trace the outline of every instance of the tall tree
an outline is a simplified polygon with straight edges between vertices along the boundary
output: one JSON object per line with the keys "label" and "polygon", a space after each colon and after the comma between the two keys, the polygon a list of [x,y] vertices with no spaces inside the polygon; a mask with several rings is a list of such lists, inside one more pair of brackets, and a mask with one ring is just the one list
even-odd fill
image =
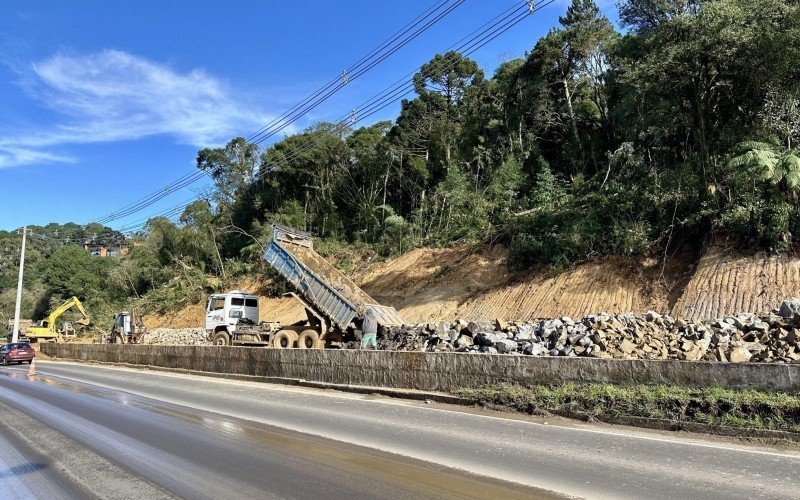
{"label": "tall tree", "polygon": [[238,137],[229,142],[224,148],[206,149],[199,151],[196,161],[197,168],[207,173],[215,180],[217,201],[224,206],[232,204],[238,192],[251,183],[258,168],[259,156],[259,150],[256,144],[248,143],[244,138]]}

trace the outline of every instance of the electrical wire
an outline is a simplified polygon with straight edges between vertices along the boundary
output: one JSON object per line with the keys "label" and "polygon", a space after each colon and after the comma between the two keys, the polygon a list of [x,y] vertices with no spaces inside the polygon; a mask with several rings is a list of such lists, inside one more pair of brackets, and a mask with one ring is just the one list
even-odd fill
{"label": "electrical wire", "polygon": [[[440,0],[424,11],[390,37],[345,70],[348,81],[358,78],[437,23],[462,4],[466,0]],[[320,104],[347,84],[337,77],[313,94],[291,108],[247,138],[247,142],[258,144],[287,127],[301,116]],[[207,175],[205,171],[195,171],[184,175],[163,188],[91,222],[105,224],[129,216],[148,207],[172,193],[193,183]],[[440,10],[432,19],[427,19]],[[407,33],[416,28],[410,35]],[[348,73],[355,73],[349,77]]]}
{"label": "electrical wire", "polygon": [[[536,11],[531,11],[527,5],[512,6],[475,30],[445,51],[456,51],[465,56],[470,55],[513,27],[530,15],[555,2],[555,0],[548,0],[537,6]],[[414,92],[413,77],[411,82],[407,81],[408,76],[415,74],[416,69],[377,95],[367,101],[360,106],[357,120],[350,120],[353,125],[379,112],[390,104]],[[293,152],[286,160],[295,159],[317,146],[309,144],[305,147]],[[351,115],[348,114],[335,124],[345,125]],[[132,228],[140,230],[147,226],[146,222]],[[446,70],[452,67],[452,63],[444,66],[441,70]],[[319,141],[316,137],[311,136],[315,140]],[[196,201],[199,197],[191,201]],[[149,217],[148,221],[154,217]]]}
{"label": "electrical wire", "polygon": [[447,7],[409,35],[390,48],[384,53],[379,55],[376,60],[370,62],[363,68],[356,70],[362,63],[353,66],[350,72],[345,71],[343,78],[326,90],[322,90],[305,99],[300,105],[296,105],[294,110],[285,114],[273,127],[263,128],[261,132],[250,138],[249,142],[259,144],[283,130],[304,115],[322,103],[351,82],[364,74],[385,60],[449,14],[466,0],[456,0]]}
{"label": "electrical wire", "polygon": [[[520,22],[531,13],[527,5],[517,5],[505,10],[448,48],[444,52],[454,51],[466,56],[473,53],[500,35]],[[419,70],[413,70],[399,80],[357,107],[359,119],[350,123],[354,124],[377,113],[389,105],[414,91],[413,75]],[[309,145],[293,152],[293,156],[285,158],[287,160],[294,159],[313,149],[316,145]],[[455,62],[448,63],[444,60],[439,63],[445,65],[434,69],[438,71],[446,71],[452,68]],[[338,120],[334,125],[345,125],[351,120],[348,114]],[[554,2],[556,0],[548,0],[536,9],[537,10]]]}

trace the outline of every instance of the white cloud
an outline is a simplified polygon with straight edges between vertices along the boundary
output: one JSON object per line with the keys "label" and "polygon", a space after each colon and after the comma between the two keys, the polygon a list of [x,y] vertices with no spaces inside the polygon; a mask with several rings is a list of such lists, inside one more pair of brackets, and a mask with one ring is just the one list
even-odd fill
{"label": "white cloud", "polygon": [[71,157],[47,152],[28,148],[22,148],[0,143],[0,168],[32,163],[73,163],[77,160]]}
{"label": "white cloud", "polygon": [[55,113],[60,122],[35,131],[0,137],[0,167],[41,162],[68,162],[76,159],[51,151],[61,145],[130,140],[161,134],[173,136],[177,142],[200,147],[221,144],[234,136],[255,130],[271,120],[271,116],[236,98],[235,92],[223,82],[199,69],[181,73],[167,66],[118,50],[106,50],[101,52],[82,56],[57,55],[31,65],[22,81],[26,91]]}

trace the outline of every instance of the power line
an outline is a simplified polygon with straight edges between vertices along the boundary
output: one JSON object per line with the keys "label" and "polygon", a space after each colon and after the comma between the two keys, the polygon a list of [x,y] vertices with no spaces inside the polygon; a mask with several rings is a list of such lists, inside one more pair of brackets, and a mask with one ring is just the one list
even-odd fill
{"label": "power line", "polygon": [[[498,36],[514,26],[532,13],[526,5],[517,5],[505,10],[448,48],[444,52],[455,51],[467,56],[473,53],[493,40]],[[418,70],[412,71],[376,95],[364,102],[355,109],[358,119],[352,122],[356,123],[362,121],[380,111],[393,102],[402,98],[414,91],[413,76]],[[315,145],[310,144],[295,151],[284,160],[292,160],[313,149]],[[454,63],[443,60],[439,64],[444,66],[437,67],[437,71],[445,71],[451,69]],[[333,125],[345,125],[353,113],[349,113]],[[540,5],[537,10],[550,4],[556,0],[548,0]],[[310,136],[316,140],[316,136]]]}
{"label": "power line", "polygon": [[192,173],[184,176],[177,181],[125,207],[104,217],[98,219],[92,222],[104,224],[126,217],[143,209],[148,207],[176,191],[188,186],[207,175],[202,171],[197,170]]}
{"label": "power line", "polygon": [[150,220],[157,217],[165,217],[169,218],[181,212],[190,204],[202,198],[193,197],[155,214],[129,222],[124,225],[117,228],[114,230],[121,232],[125,232],[131,229],[147,223]]}
{"label": "power line", "polygon": [[[439,0],[374,49],[346,69],[343,73],[346,77],[344,83],[339,83],[338,77],[299,103],[294,106],[247,138],[248,142],[258,144],[287,127],[301,116],[320,104],[347,84],[384,60],[445,17],[466,0]],[[172,193],[187,186],[208,175],[206,171],[194,171],[177,179],[163,188],[92,222],[104,224],[129,216],[148,207]]]}
{"label": "power line", "polygon": [[[547,0],[539,5],[532,11],[527,3],[510,7],[479,27],[448,48],[445,52],[452,51],[459,52],[465,56],[470,55],[518,24],[528,16],[555,2],[555,0]],[[383,91],[369,99],[356,109],[357,113],[357,120],[352,120],[352,124],[358,123],[379,112],[390,104],[414,92],[413,78],[409,82],[407,77],[412,76],[418,71],[414,70]],[[293,152],[285,160],[290,161],[313,149],[316,145],[310,144]],[[345,125],[351,116],[352,112],[346,115],[333,125]],[[444,66],[438,69],[442,71],[450,69],[454,63],[443,62]],[[139,230],[147,226],[147,222],[136,226]],[[317,137],[310,136],[312,140],[318,141]],[[202,198],[197,196],[193,201]]]}
{"label": "power line", "polygon": [[[433,11],[436,10],[449,0],[441,0],[435,4],[411,21],[403,28],[359,60],[352,66],[343,72],[343,76],[346,75],[348,70],[352,72],[354,67],[358,66],[386,46],[388,42],[395,40],[397,36],[405,33],[411,27],[416,25],[420,19],[428,15]],[[292,112],[300,107],[338,82],[340,78],[336,76],[321,88],[285,112],[284,114]],[[277,117],[260,129],[246,138],[247,142],[252,142],[258,135],[267,130],[279,122],[283,115]]]}
{"label": "power line", "polygon": [[[305,99],[288,110],[258,131],[247,138],[248,142],[259,144],[278,133],[305,114],[323,102],[357,78],[376,66],[448,15],[466,0],[459,0],[441,0],[432,8],[425,11],[388,40],[382,43],[379,48],[374,50],[344,71],[341,79],[337,77]],[[433,18],[425,21],[432,14]],[[424,21],[423,26],[417,26]],[[406,34],[413,29],[412,33]]]}

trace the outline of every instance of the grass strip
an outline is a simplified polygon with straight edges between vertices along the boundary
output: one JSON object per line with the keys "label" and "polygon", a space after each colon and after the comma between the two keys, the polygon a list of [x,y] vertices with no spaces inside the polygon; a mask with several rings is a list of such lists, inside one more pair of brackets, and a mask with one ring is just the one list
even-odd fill
{"label": "grass strip", "polygon": [[800,396],[788,393],[753,390],[738,390],[718,388],[695,388],[659,385],[618,386],[598,383],[582,384],[567,382],[553,386],[542,385],[526,386],[507,384],[496,384],[475,388],[464,388],[457,390],[456,394],[474,404],[498,409],[510,409],[529,414],[552,414],[566,416],[583,415],[600,419],[612,417],[642,417],[729,427],[800,432]]}

